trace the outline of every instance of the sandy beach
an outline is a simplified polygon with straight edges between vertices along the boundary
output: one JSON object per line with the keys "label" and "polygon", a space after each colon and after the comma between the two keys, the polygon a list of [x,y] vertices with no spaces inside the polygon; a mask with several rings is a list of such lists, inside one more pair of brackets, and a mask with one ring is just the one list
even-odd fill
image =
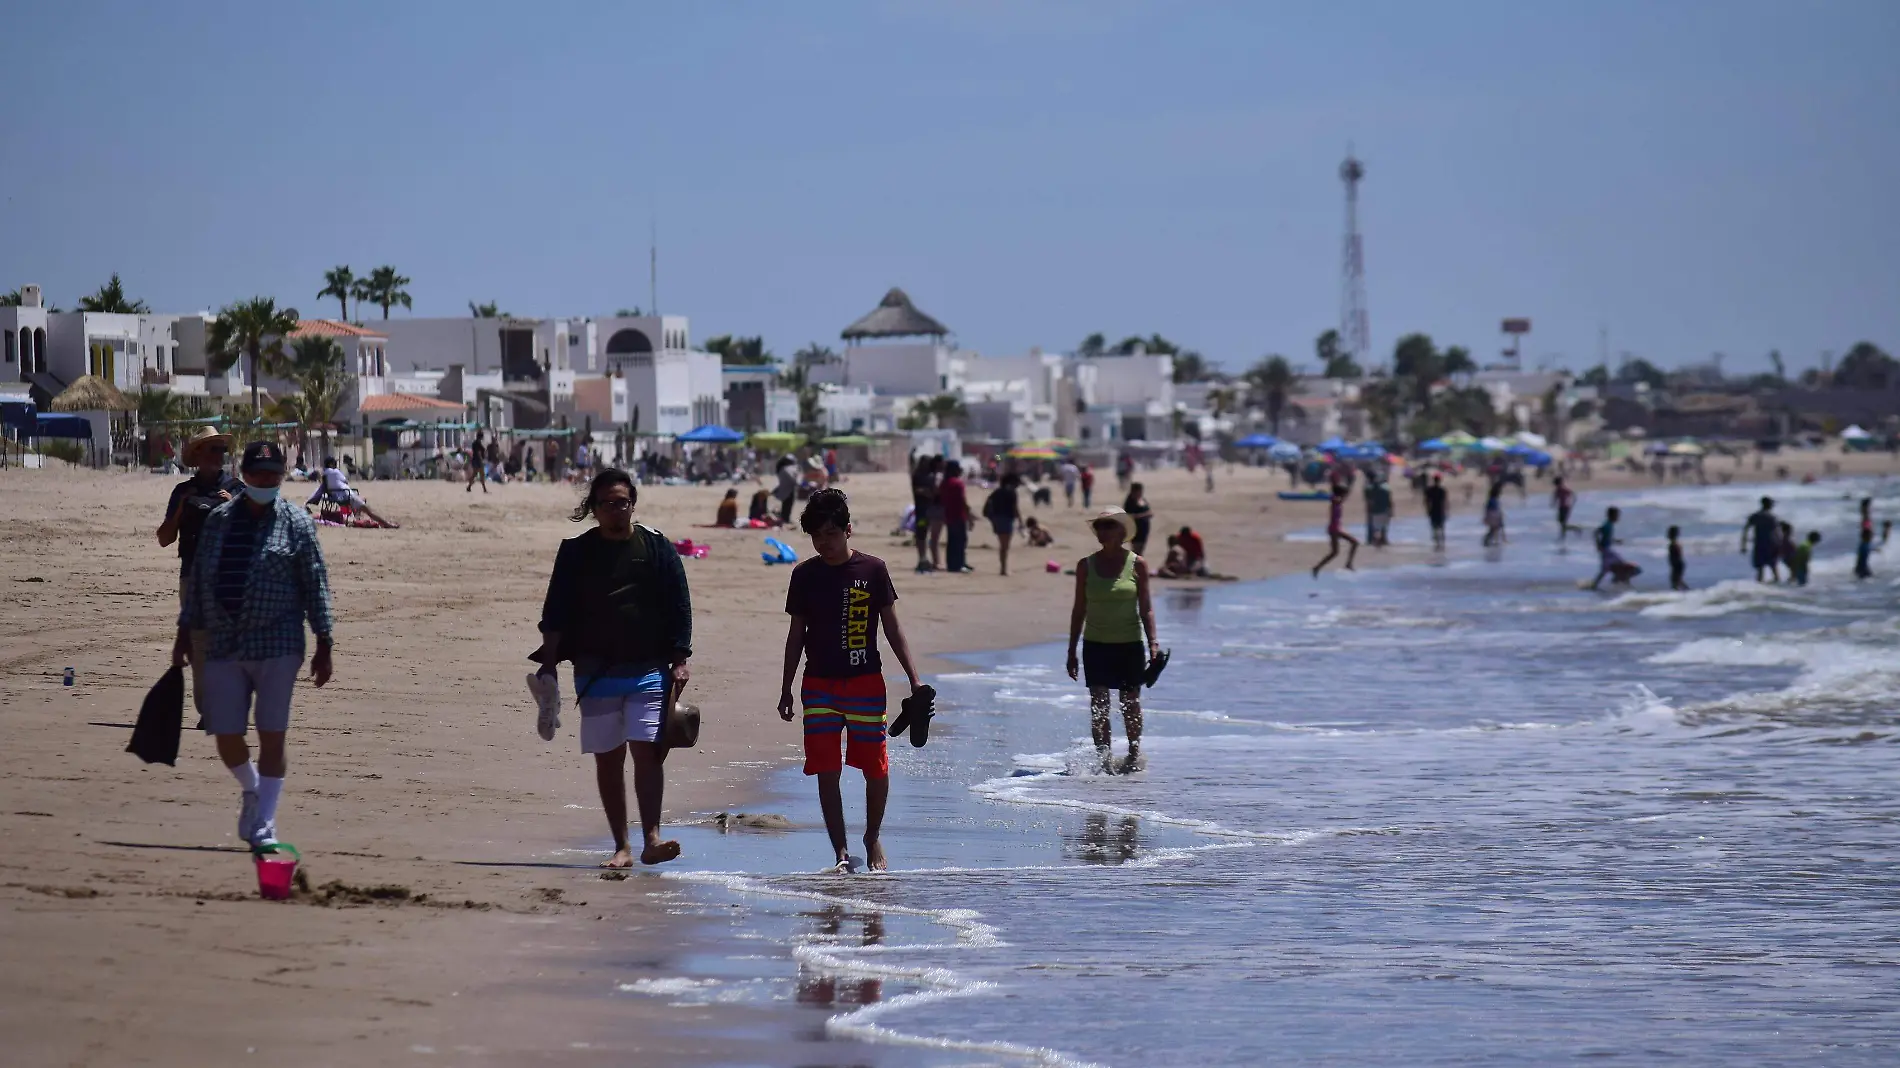
{"label": "sandy beach", "polygon": [[[143,693],[165,668],[175,615],[176,557],[152,537],[173,478],[60,468],[0,471],[7,627],[0,638],[0,713],[10,727],[0,787],[0,925],[0,1039],[15,1064],[221,1064],[290,1047],[301,1064],[376,1064],[429,1055],[502,1064],[579,1061],[780,1063],[782,1040],[759,1009],[682,1014],[654,1001],[617,998],[603,974],[666,974],[666,962],[717,936],[716,924],[673,907],[674,889],[644,873],[603,881],[590,852],[606,839],[589,765],[578,751],[571,697],[556,741],[541,742],[523,682],[549,566],[580,491],[567,485],[514,484],[468,493],[458,483],[381,482],[363,488],[400,531],[322,530],[337,609],[336,677],[324,690],[298,689],[281,832],[302,849],[314,891],[291,905],[262,902],[235,830],[236,792],[206,739],[187,732],[177,767],[146,766],[122,751]],[[712,544],[710,557],[687,562],[696,611],[691,697],[706,713],[701,748],[671,756],[666,814],[676,825],[754,806],[762,776],[799,756],[799,730],[776,717],[786,571],[761,564],[759,533],[707,529],[723,488],[643,487],[636,518],[670,534]],[[1079,506],[1031,508],[1057,535],[1055,549],[1014,551],[1015,573],[1001,578],[987,529],[972,535],[973,575],[912,575],[909,541],[890,534],[909,495],[903,476],[851,477],[857,548],[890,560],[906,631],[930,673],[957,653],[1059,638],[1066,626],[1072,580],[1045,571],[1047,559],[1069,567],[1089,546]],[[1204,535],[1213,567],[1247,581],[1311,567],[1319,550],[1284,535],[1323,523],[1325,504],[1275,500],[1287,479],[1276,469],[1219,468],[1215,494],[1183,471],[1142,473],[1157,517],[1150,557],[1160,556],[1162,535],[1186,523]],[[1711,459],[1710,470],[1751,482],[1785,467],[1798,478],[1834,461],[1844,474],[1900,473],[1888,455],[1771,457],[1764,472]],[[1592,522],[1617,489],[1651,482],[1604,466],[1580,484],[1580,519]],[[1527,502],[1507,497],[1514,535],[1549,533],[1548,484],[1533,482]],[[1418,547],[1361,552],[1361,565],[1421,560]],[[1096,504],[1120,502],[1112,479],[1103,479]],[[1419,505],[1401,488],[1398,514],[1417,515]],[[820,830],[811,834],[814,868],[826,855]],[[1356,497],[1348,526],[1363,525]]]}

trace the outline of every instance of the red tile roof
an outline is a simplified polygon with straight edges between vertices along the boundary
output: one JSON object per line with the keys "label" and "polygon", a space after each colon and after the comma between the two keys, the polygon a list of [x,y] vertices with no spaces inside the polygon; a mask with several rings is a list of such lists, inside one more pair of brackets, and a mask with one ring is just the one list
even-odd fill
{"label": "red tile roof", "polygon": [[337,320],[319,319],[315,320],[299,320],[298,326],[289,336],[293,339],[312,336],[387,339],[385,335],[375,331]]}
{"label": "red tile roof", "polygon": [[371,395],[364,398],[358,408],[364,412],[436,410],[461,412],[465,410],[464,405],[436,398],[398,392]]}

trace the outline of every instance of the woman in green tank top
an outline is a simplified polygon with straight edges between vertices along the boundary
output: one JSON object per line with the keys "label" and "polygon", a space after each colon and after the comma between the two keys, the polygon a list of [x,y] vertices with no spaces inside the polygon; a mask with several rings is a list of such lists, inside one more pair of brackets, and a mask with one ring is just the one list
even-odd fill
{"label": "woman in green tank top", "polygon": [[1090,525],[1102,548],[1078,562],[1066,668],[1072,680],[1081,676],[1090,693],[1091,734],[1106,773],[1118,770],[1112,760],[1109,691],[1118,690],[1128,741],[1128,753],[1118,768],[1123,773],[1133,772],[1138,764],[1142,719],[1139,696],[1148,662],[1159,654],[1149,588],[1149,568],[1143,559],[1124,545],[1135,535],[1135,524],[1123,508],[1110,507],[1099,512]]}

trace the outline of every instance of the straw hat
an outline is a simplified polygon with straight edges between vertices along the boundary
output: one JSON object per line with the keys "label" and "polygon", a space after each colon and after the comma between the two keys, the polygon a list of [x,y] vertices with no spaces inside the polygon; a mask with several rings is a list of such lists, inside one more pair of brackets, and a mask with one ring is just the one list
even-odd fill
{"label": "straw hat", "polygon": [[1105,520],[1117,520],[1124,530],[1124,541],[1132,541],[1136,534],[1136,526],[1134,520],[1123,508],[1116,506],[1111,506],[1102,509],[1093,517],[1089,520],[1089,528],[1092,532],[1097,524]]}
{"label": "straw hat", "polygon": [[213,443],[222,444],[228,451],[232,444],[231,436],[221,432],[210,426],[200,426],[186,442],[180,452],[180,461],[184,467],[198,467],[195,455],[202,446]]}

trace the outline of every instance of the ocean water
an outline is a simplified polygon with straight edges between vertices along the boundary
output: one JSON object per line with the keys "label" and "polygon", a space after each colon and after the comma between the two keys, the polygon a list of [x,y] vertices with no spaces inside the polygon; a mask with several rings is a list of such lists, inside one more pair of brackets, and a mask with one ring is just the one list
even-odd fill
{"label": "ocean water", "polygon": [[[1560,548],[1542,500],[1510,501],[1512,544],[1485,553],[1472,514],[1453,520],[1453,552],[1432,564],[1162,594],[1156,608],[1174,662],[1147,704],[1144,767],[1128,777],[1100,774],[1087,741],[1086,694],[1062,673],[1059,645],[979,657],[972,670],[938,679],[942,708],[927,749],[894,742],[889,876],[814,875],[828,854],[822,831],[691,837],[688,867],[666,877],[729,916],[735,947],[622,996],[782,1002],[810,1015],[782,1064],[1319,1065],[1535,1065],[1581,1060],[1684,1066],[1900,1063],[1900,543],[1875,556],[1876,580],[1852,579],[1853,499],[1872,491],[1881,517],[1900,513],[1900,484],[1831,483],[1773,491],[1790,520],[1826,535],[1808,588],[1755,585],[1735,544],[1759,490],[1728,487],[1582,496],[1580,522],[1620,504],[1628,557],[1648,569],[1631,592],[1581,592],[1596,566],[1586,537]],[[1692,592],[1668,594],[1661,531],[1683,526]],[[795,772],[781,776],[778,809],[816,827],[811,785]],[[861,796],[847,777],[847,811],[861,832]],[[1422,542],[1422,526],[1400,522],[1394,538]]]}

